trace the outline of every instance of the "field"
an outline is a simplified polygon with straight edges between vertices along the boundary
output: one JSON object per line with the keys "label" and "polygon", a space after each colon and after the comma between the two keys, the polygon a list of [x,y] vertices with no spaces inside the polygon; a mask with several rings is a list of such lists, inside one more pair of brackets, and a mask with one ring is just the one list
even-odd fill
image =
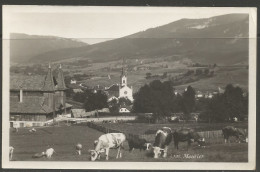
{"label": "field", "polygon": [[[15,161],[90,161],[90,157],[88,151],[89,149],[93,149],[93,141],[97,139],[102,133],[95,130],[84,125],[74,125],[70,126],[59,126],[53,127],[37,128],[37,132],[31,134],[27,128],[19,129],[19,133],[10,132],[10,145],[15,148],[13,159]],[[116,154],[116,150],[111,150],[109,156],[109,161],[130,161],[135,162],[142,161],[146,162],[151,161],[169,161],[173,162],[182,161],[186,162],[190,161],[207,162],[248,162],[248,144],[244,143],[239,144],[234,142],[230,144],[207,144],[206,148],[200,148],[194,143],[187,151],[187,143],[180,144],[180,148],[178,151],[174,149],[173,142],[170,146],[168,153],[169,157],[165,158],[153,159],[151,150],[149,151],[143,151],[135,150],[132,152],[128,151],[127,141],[124,145],[123,155],[123,159],[115,159]],[[49,147],[54,148],[56,152],[51,159],[44,158],[32,158],[33,154],[45,151]],[[75,154],[75,144],[79,142],[83,145],[83,149],[81,157]],[[104,156],[101,156],[101,161],[105,161]]]}

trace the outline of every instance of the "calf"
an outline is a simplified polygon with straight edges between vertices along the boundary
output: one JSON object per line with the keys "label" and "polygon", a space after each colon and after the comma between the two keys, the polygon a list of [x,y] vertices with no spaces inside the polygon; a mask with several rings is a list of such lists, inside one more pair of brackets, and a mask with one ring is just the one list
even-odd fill
{"label": "calf", "polygon": [[139,149],[140,151],[145,150],[149,150],[149,145],[150,147],[151,143],[149,143],[144,139],[136,137],[133,137],[128,139],[129,151],[133,151],[133,149]]}
{"label": "calf", "polygon": [[53,148],[50,148],[46,150],[45,154],[47,158],[51,158],[54,152],[56,153]]}
{"label": "calf", "polygon": [[163,152],[163,156],[164,158],[167,157],[167,153],[168,147],[172,140],[172,132],[171,128],[165,127],[163,127],[163,128],[157,131],[155,137],[155,141],[153,145],[153,148],[154,158],[158,158]]}
{"label": "calf", "polygon": [[173,134],[174,142],[174,144],[177,150],[178,149],[180,148],[178,146],[179,142],[183,142],[187,141],[188,143],[188,148],[189,148],[192,142],[198,142],[198,145],[204,147],[205,147],[205,139],[203,138],[196,132],[192,129],[191,129],[185,128],[187,129],[181,129],[177,131],[176,130]]}
{"label": "calf", "polygon": [[100,156],[100,153],[104,151],[102,150],[105,150],[106,160],[108,160],[109,150],[110,148],[118,150],[116,158],[120,157],[121,158],[122,156],[121,149],[126,139],[126,136],[122,133],[108,133],[100,136],[94,145],[95,145],[95,149],[94,150],[90,150],[91,156],[91,161],[95,161],[98,157],[99,160]]}
{"label": "calf", "polygon": [[12,160],[14,148],[11,146],[9,146],[9,160]]}
{"label": "calf", "polygon": [[249,141],[248,140],[247,135],[245,131],[246,130],[244,130],[240,128],[236,128],[232,126],[227,126],[223,128],[222,131],[224,137],[225,143],[227,143],[229,138],[229,137],[233,136],[236,137],[236,138],[240,144],[240,141],[245,142]]}

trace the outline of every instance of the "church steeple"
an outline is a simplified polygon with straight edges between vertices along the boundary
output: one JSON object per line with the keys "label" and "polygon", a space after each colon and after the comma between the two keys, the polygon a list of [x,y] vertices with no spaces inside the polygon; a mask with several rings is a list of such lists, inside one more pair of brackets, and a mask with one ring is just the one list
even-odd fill
{"label": "church steeple", "polygon": [[120,76],[121,82],[120,80],[121,84],[120,83],[121,87],[126,86],[127,86],[127,77],[126,76],[127,74],[125,66],[125,58],[123,58],[122,67],[121,78]]}

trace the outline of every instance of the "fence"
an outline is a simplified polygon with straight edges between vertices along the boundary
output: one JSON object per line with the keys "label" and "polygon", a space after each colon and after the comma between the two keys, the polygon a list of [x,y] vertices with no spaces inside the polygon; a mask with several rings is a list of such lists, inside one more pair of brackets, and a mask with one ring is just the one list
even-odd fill
{"label": "fence", "polygon": [[[123,133],[126,135],[127,139],[132,138],[138,138],[145,139],[150,142],[153,142],[155,137],[155,135],[153,134],[146,134],[138,135],[130,133],[127,133],[123,131],[114,129],[107,128],[101,125],[96,124],[91,122],[88,122],[87,125],[88,126],[99,131],[100,131],[104,133],[111,133],[116,132],[114,133],[120,132],[118,133]],[[212,131],[208,131],[198,132],[198,133],[201,137],[205,138],[206,142],[211,144],[212,143],[216,144],[218,143],[222,143],[224,142],[223,133],[222,135],[222,130],[216,130]],[[246,132],[248,131],[246,130],[245,130]]]}

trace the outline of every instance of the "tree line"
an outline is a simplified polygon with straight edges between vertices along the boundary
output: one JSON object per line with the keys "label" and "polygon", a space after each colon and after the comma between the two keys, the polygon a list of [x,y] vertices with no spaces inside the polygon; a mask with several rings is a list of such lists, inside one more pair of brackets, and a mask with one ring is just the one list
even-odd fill
{"label": "tree line", "polygon": [[162,82],[157,79],[149,84],[144,85],[134,96],[133,112],[138,113],[153,113],[155,117],[160,119],[171,116],[173,113],[182,112],[184,115],[184,119],[189,120],[191,117],[191,112],[200,112],[200,120],[204,121],[213,122],[218,122],[231,121],[235,117],[241,120],[246,120],[248,113],[248,95],[243,96],[243,90],[239,87],[234,87],[231,83],[226,86],[224,94],[219,94],[215,95],[212,99],[207,98],[203,98],[196,100],[195,96],[196,94],[195,90],[189,85],[182,94],[175,94],[174,92],[173,83],[169,81]]}

